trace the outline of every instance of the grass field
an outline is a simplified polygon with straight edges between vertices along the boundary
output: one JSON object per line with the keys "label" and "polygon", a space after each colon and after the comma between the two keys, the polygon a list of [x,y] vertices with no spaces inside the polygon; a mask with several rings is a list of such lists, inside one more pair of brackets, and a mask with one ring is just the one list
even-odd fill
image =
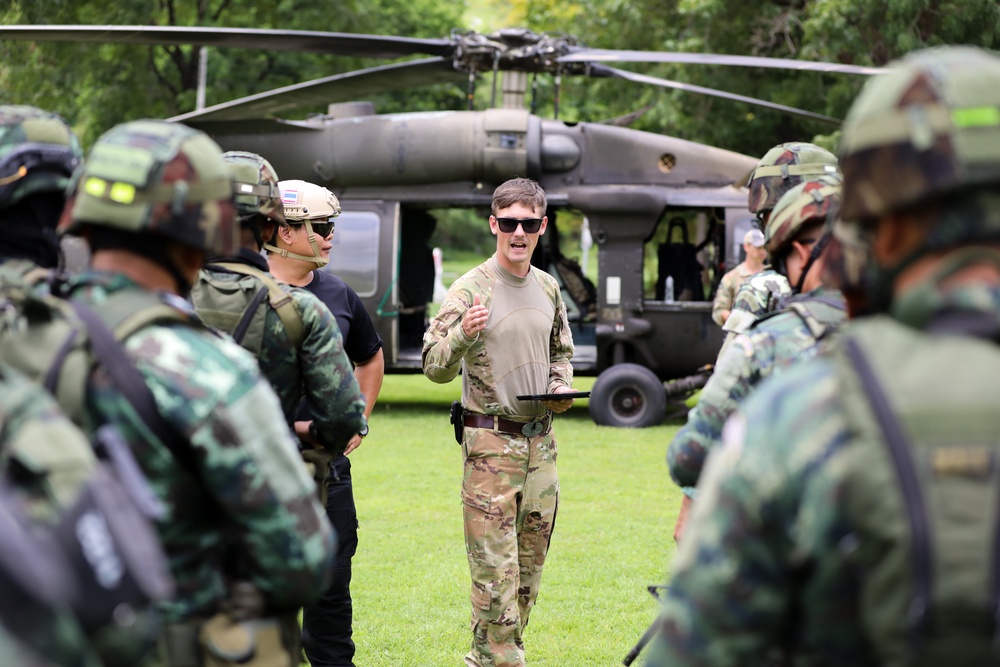
{"label": "grass field", "polygon": [[[462,459],[448,420],[448,406],[460,393],[460,380],[437,386],[419,375],[389,375],[371,419],[371,435],[351,459],[360,526],[360,543],[353,574],[356,664],[366,667],[437,667],[461,664],[469,644],[469,573],[464,549],[460,497]],[[585,401],[578,401],[569,412],[557,417],[555,429],[559,445],[560,508],[538,600],[525,636],[527,662],[534,667],[617,666],[655,616],[657,606],[644,587],[664,581],[673,549],[672,528],[680,500],[679,490],[670,482],[664,462],[665,447],[680,424],[674,423],[641,430],[596,427],[590,420]],[[575,385],[587,389],[593,378],[580,378]]]}

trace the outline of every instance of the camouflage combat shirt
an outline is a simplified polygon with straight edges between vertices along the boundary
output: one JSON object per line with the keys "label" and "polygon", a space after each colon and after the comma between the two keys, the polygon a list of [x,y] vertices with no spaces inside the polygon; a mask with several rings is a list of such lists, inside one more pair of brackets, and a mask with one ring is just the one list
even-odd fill
{"label": "camouflage combat shirt", "polygon": [[[686,425],[678,431],[668,448],[667,461],[671,477],[692,498],[707,454],[719,442],[726,419],[764,378],[778,373],[788,366],[812,357],[817,353],[820,340],[834,330],[846,317],[844,302],[839,292],[823,287],[790,300],[785,305],[799,304],[794,307],[759,320],[744,334],[740,334],[722,354],[695,407],[690,411]],[[805,307],[810,317],[803,317],[796,308]]]}
{"label": "camouflage combat shirt", "polygon": [[[878,664],[862,623],[858,573],[851,555],[864,546],[850,540],[859,519],[846,515],[842,501],[854,435],[843,404],[840,373],[832,355],[823,354],[764,383],[727,424],[722,447],[709,459],[685,537],[680,546],[659,623],[660,633],[650,648],[646,667],[782,664],[768,662],[776,647],[787,646],[792,659],[786,663],[811,667],[848,665],[866,667]],[[966,310],[984,312],[1000,323],[1000,287],[977,285],[958,289],[924,305],[939,313]],[[897,321],[916,328],[927,313],[915,311],[892,313]],[[843,328],[844,336],[867,323],[865,318]]]}
{"label": "camouflage combat shirt", "polygon": [[[314,434],[323,447],[342,451],[352,436],[363,429],[365,401],[354,374],[354,367],[345,352],[343,337],[331,312],[319,299],[306,290],[282,284],[283,288],[291,295],[302,322],[304,333],[301,347],[294,347],[276,310],[265,302],[265,333],[258,359],[261,371],[278,396],[288,424],[293,424],[302,397],[309,398],[310,416],[314,424]],[[257,253],[241,250],[239,257],[216,261],[230,261],[246,264],[268,273],[267,261]],[[218,280],[257,280],[251,277],[227,272],[203,269],[205,273]]]}
{"label": "camouflage combat shirt", "polygon": [[[558,386],[571,387],[573,344],[559,285],[552,276],[533,266],[525,278],[515,276],[502,268],[495,255],[454,282],[424,337],[422,354],[424,374],[434,382],[444,383],[453,379],[463,369],[463,405],[470,411],[485,414],[534,418],[546,414],[546,409],[539,401],[518,401],[516,395],[550,393]],[[477,294],[490,312],[486,327],[476,338],[468,339],[462,328],[462,319]]]}
{"label": "camouflage combat shirt", "polygon": [[727,338],[727,344],[737,334],[747,331],[758,318],[778,308],[780,300],[792,296],[792,289],[786,277],[771,268],[764,269],[743,281],[735,295],[730,315],[722,329],[731,333]]}
{"label": "camouflage combat shirt", "polygon": [[[94,373],[88,397],[89,419],[114,422],[133,448],[153,490],[165,506],[166,515],[158,528],[177,586],[177,599],[163,606],[166,621],[175,621],[211,612],[225,592],[221,564],[227,554],[237,554],[241,571],[259,587],[271,609],[288,610],[308,604],[322,592],[334,553],[334,537],[276,397],[258,369],[255,359],[238,345],[203,328],[166,321],[148,325],[126,339],[124,347],[150,389],[162,418],[192,447],[198,471],[190,471],[153,437],[144,437],[145,425],[137,422],[130,407],[100,368]],[[97,311],[112,294],[141,288],[122,275],[90,273],[75,277],[68,285],[70,298],[91,304]],[[175,297],[164,301],[174,306],[183,301]]]}
{"label": "camouflage combat shirt", "polygon": [[731,311],[734,305],[737,292],[744,281],[754,273],[748,267],[746,262],[742,262],[733,269],[724,274],[721,280],[713,302],[712,313],[713,320],[722,327],[726,320],[722,318],[723,311]]}

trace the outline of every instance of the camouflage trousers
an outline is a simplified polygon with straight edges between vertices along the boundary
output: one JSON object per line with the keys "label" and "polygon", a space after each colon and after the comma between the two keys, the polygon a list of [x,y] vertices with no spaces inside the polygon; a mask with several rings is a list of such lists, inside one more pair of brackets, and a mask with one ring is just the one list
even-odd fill
{"label": "camouflage trousers", "polygon": [[559,489],[556,467],[557,449],[552,433],[529,438],[500,434],[484,429],[464,428],[463,444],[465,460],[462,492],[466,546],[471,576],[471,626],[473,638],[470,652],[465,656],[465,664],[474,667],[516,667],[525,665],[522,635],[538,593],[541,575],[556,517]]}

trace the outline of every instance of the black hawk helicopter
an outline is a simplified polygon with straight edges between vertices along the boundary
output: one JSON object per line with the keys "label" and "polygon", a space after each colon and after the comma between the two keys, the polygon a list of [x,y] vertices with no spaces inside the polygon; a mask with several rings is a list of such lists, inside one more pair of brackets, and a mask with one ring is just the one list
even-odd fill
{"label": "black hawk helicopter", "polygon": [[[598,424],[639,427],[660,423],[670,400],[681,399],[703,385],[723,339],[710,315],[712,294],[724,269],[740,262],[741,238],[754,222],[743,185],[757,158],[668,136],[639,131],[612,124],[544,119],[526,109],[529,74],[554,76],[556,117],[562,76],[610,77],[724,98],[836,125],[839,119],[762,100],[614,68],[608,62],[677,62],[868,75],[884,70],[842,64],[730,55],[589,49],[572,37],[511,28],[488,34],[455,31],[448,39],[425,39],[312,31],[142,26],[21,26],[0,26],[0,40],[67,41],[272,49],[391,59],[426,56],[293,85],[185,113],[170,119],[207,131],[225,150],[249,150],[267,157],[283,179],[301,179],[327,186],[343,202],[329,267],[359,292],[384,341],[387,372],[420,372],[421,343],[436,275],[428,240],[436,223],[428,210],[472,208],[487,216],[493,189],[507,179],[523,175],[537,180],[548,194],[551,231],[543,237],[532,261],[552,273],[563,286],[576,347],[573,363],[576,374],[597,376],[588,406]],[[357,101],[375,93],[443,83],[468,85],[469,110],[376,115],[372,104]],[[597,284],[559,250],[558,218],[582,214],[597,248]],[[472,110],[473,91],[481,74],[494,74],[490,109]],[[284,114],[327,104],[327,113],[302,120],[286,120]],[[656,257],[654,289],[644,279],[646,257]],[[497,84],[502,80],[502,100],[497,104]]]}

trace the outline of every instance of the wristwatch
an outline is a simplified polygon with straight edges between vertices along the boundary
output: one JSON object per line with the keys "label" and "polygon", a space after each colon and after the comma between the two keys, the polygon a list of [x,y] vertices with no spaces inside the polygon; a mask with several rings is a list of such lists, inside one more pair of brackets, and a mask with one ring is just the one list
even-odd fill
{"label": "wristwatch", "polygon": [[367,436],[369,432],[369,425],[366,423],[364,427],[357,434],[363,438]]}

